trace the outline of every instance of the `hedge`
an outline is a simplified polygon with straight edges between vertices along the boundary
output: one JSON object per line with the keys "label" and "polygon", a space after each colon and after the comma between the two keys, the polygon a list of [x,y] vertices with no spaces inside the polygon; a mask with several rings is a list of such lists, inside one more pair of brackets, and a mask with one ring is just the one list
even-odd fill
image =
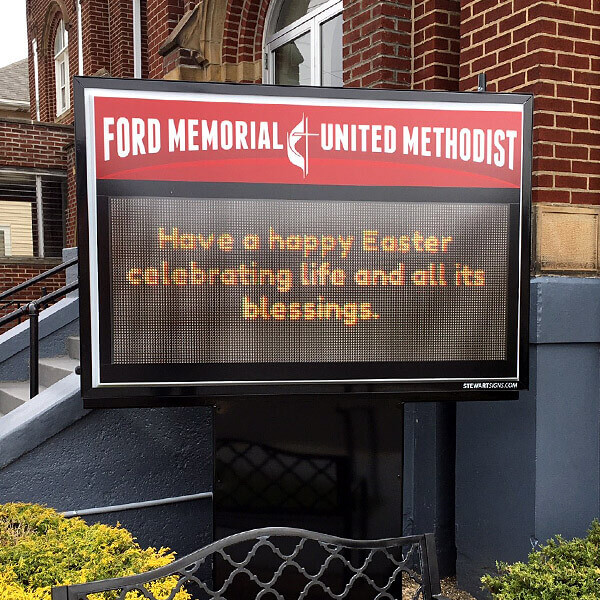
{"label": "hedge", "polygon": [[[50,590],[52,586],[80,583],[141,573],[167,564],[173,561],[175,555],[166,548],[153,548],[141,549],[130,532],[118,525],[114,527],[101,524],[88,525],[80,518],[67,519],[52,509],[38,505],[20,503],[0,504],[0,600],[50,600]],[[152,585],[152,591],[157,597],[166,598],[176,582],[176,578],[167,578]],[[94,600],[117,598],[113,592],[93,595]],[[183,590],[176,595],[174,600],[189,600],[190,596]],[[137,593],[126,596],[128,600],[143,597]]]}
{"label": "hedge", "polygon": [[567,542],[560,535],[550,540],[537,551],[531,552],[526,563],[518,562],[514,564],[497,563],[499,575],[486,575],[482,579],[485,588],[490,591],[495,600],[567,600],[571,599],[592,600],[600,600],[600,523],[594,520],[585,538],[576,538]]}

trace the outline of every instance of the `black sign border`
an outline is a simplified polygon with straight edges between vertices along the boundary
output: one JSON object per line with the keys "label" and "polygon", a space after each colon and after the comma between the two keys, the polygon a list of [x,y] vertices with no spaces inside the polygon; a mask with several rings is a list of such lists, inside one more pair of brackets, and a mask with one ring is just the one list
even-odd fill
{"label": "black sign border", "polygon": [[[521,238],[519,246],[512,244],[510,250],[513,254],[521,249],[519,313],[519,373],[518,390],[527,389],[529,373],[529,321],[530,223],[533,97],[529,95],[507,94],[432,92],[418,92],[399,90],[370,90],[347,88],[325,88],[244,84],[201,83],[84,77],[75,77],[74,81],[78,219],[81,359],[82,363],[82,396],[85,408],[213,404],[218,397],[243,398],[262,396],[304,397],[318,395],[343,398],[354,396],[400,397],[405,401],[513,399],[519,396],[516,390],[490,388],[495,382],[485,378],[477,379],[476,367],[473,373],[460,373],[473,385],[465,389],[462,381],[424,379],[418,382],[352,381],[301,383],[257,383],[242,382],[238,384],[153,386],[141,384],[93,388],[91,378],[92,370],[90,292],[86,130],[84,98],[85,88],[133,91],[157,91],[257,95],[291,97],[378,100],[516,104],[523,105],[523,161],[521,192]],[[135,196],[147,191],[154,196],[177,186],[171,182],[136,182]],[[146,371],[135,366],[130,368],[129,378],[133,381]],[[157,381],[160,371],[169,371],[152,365],[152,380]],[[104,183],[98,194],[110,192],[110,184]],[[221,188],[240,185],[218,183],[212,185]],[[418,363],[422,370],[426,371],[427,363]],[[306,191],[307,186],[288,186],[284,188],[301,187]],[[354,369],[349,362],[349,375]],[[511,209],[512,221],[516,217]],[[249,184],[243,184],[247,192]],[[262,184],[253,184],[259,189]]]}

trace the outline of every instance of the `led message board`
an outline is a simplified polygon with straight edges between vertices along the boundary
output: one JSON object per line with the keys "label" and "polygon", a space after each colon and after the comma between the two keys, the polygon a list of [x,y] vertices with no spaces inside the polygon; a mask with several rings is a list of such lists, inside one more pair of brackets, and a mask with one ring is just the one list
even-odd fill
{"label": "led message board", "polygon": [[527,385],[529,223],[532,99],[521,95],[428,93],[75,78],[81,304],[82,392],[88,406],[164,403],[200,396],[319,392],[461,392],[521,390]]}

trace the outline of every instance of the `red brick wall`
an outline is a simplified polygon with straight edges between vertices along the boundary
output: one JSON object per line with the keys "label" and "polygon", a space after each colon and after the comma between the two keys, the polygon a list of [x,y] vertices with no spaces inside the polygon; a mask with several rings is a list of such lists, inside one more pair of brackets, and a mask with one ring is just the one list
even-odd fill
{"label": "red brick wall", "polygon": [[142,78],[149,78],[149,66],[148,43],[148,35],[147,4],[147,0],[140,0],[141,24],[141,46]]}
{"label": "red brick wall", "polygon": [[[75,241],[75,174],[73,168],[73,130],[71,126],[62,126],[51,124],[21,122],[5,120],[0,120],[0,167],[25,168],[41,168],[62,171],[69,175],[67,182],[68,186],[67,245],[73,245]],[[27,269],[19,271],[16,267],[11,267],[10,272],[14,272],[28,278],[49,268],[45,265],[39,268],[35,267],[35,263],[28,263]],[[11,281],[0,277],[0,288],[5,289],[12,286]],[[38,268],[38,272],[30,273],[34,268]]]}
{"label": "red brick wall", "polygon": [[184,0],[147,0],[147,33],[148,45],[147,49],[148,55],[148,67],[149,77],[153,79],[162,78],[166,72],[163,63],[163,58],[158,51],[164,43],[167,38],[184,14]]}
{"label": "red brick wall", "polygon": [[[57,264],[57,261],[27,260],[20,262],[13,259],[10,263],[0,263],[0,293],[51,268]],[[9,300],[18,300],[22,302],[28,302],[41,297],[43,293],[42,288],[46,288],[46,293],[49,293],[65,285],[65,272],[54,275],[45,280],[34,285],[10,297]],[[13,305],[4,309],[0,308],[0,316],[4,316],[19,307]],[[18,323],[18,321],[14,321],[0,328],[0,333],[4,332]],[[0,302],[0,306],[4,306],[5,302]]]}
{"label": "red brick wall", "polygon": [[[93,75],[104,71],[114,77],[133,77],[133,23],[132,0],[85,0],[82,4],[82,33],[85,75]],[[52,122],[56,120],[55,75],[53,43],[57,25],[61,18],[65,21],[69,34],[69,65],[71,78],[79,73],[78,44],[77,0],[27,0],[27,9],[31,111],[32,120],[36,118],[35,84],[31,41],[37,38],[40,106],[40,120]],[[141,0],[142,24],[142,40],[143,48],[147,44],[148,36],[146,20],[146,0]],[[71,91],[71,109],[59,118],[61,123],[73,123],[73,100]],[[148,61],[147,53],[143,53],[142,60],[143,73],[147,75]],[[171,1],[183,4],[183,0],[164,0],[165,4]],[[151,41],[156,47],[160,45],[154,36]],[[154,0],[150,4],[161,4]]]}
{"label": "red brick wall", "polygon": [[0,120],[0,167],[16,167],[54,169],[66,170],[67,163],[65,147],[73,141],[73,130],[71,126],[61,126],[49,124],[21,122],[5,120]]}
{"label": "red brick wall", "polygon": [[132,0],[109,0],[108,5],[110,20],[109,38],[110,42],[110,74],[114,77],[134,77],[133,30],[133,4]]}
{"label": "red brick wall", "polygon": [[460,0],[417,0],[414,7],[413,60],[413,89],[457,91],[459,86],[460,24]]}
{"label": "red brick wall", "polygon": [[[0,120],[0,167],[21,167],[54,169],[66,171],[67,155],[65,148],[73,139],[72,127],[38,123],[28,123]],[[51,268],[57,261],[38,259],[25,259],[21,262],[15,259],[0,263],[0,291],[6,290]],[[15,296],[16,299],[30,301],[41,296],[43,286],[50,292],[64,285],[65,279],[64,273],[55,276]],[[0,310],[0,315],[6,314],[15,308],[11,307],[5,310]]]}
{"label": "red brick wall", "polygon": [[107,0],[86,0],[82,5],[82,25],[84,56],[84,73],[87,75],[94,75],[100,70],[104,69],[110,73],[111,65],[111,57],[109,31],[109,8]]}
{"label": "red brick wall", "polygon": [[236,63],[238,50],[237,39],[239,32],[239,26],[243,9],[244,0],[230,0],[228,3],[227,17],[225,23],[222,50],[222,58],[224,63]]}
{"label": "red brick wall", "polygon": [[343,21],[343,51],[344,85],[348,87],[401,88],[411,88],[411,47],[412,41],[411,0],[344,0]]}
{"label": "red brick wall", "polygon": [[[54,65],[54,39],[58,23],[62,17],[69,34],[69,67],[71,77],[77,73],[78,66],[77,21],[75,1],[67,0],[27,0],[27,32],[28,36],[31,113],[32,119],[36,119],[36,101],[32,49],[32,40],[36,38],[38,47],[38,73],[39,85],[40,117],[41,121],[54,121],[56,117],[56,101]],[[61,117],[61,122],[72,123],[73,116],[72,109]]]}
{"label": "red brick wall", "polygon": [[76,191],[75,149],[74,144],[68,146],[66,151],[67,161],[67,208],[65,218],[65,239],[66,247],[73,247],[77,246],[77,214]]}
{"label": "red brick wall", "polygon": [[[222,49],[222,58],[224,63],[231,64],[237,64],[243,62],[252,62],[262,60],[263,33],[266,15],[270,0],[229,0],[224,30]],[[261,79],[258,80],[249,82],[260,83]]]}
{"label": "red brick wall", "polygon": [[[411,71],[411,13],[410,0],[346,0],[343,11],[344,75],[345,84],[350,86],[404,88],[410,87]],[[269,4],[269,0],[229,0],[223,40],[223,63],[235,64],[262,60],[262,48],[265,19]]]}
{"label": "red brick wall", "polygon": [[73,130],[71,126],[61,126],[49,124],[21,122],[6,120],[0,120],[0,167],[10,166],[15,167],[55,169],[66,169],[66,158],[65,147],[73,141]]}
{"label": "red brick wall", "polygon": [[488,76],[488,90],[501,92],[520,91],[535,93],[534,140],[534,201],[582,204],[600,204],[600,0],[550,0],[539,2],[528,0],[477,0],[462,2],[461,21],[460,87],[464,90],[474,90],[477,84],[477,74],[485,71]]}
{"label": "red brick wall", "polygon": [[[476,90],[478,72],[487,72],[489,91],[523,91],[535,93],[534,199],[538,201],[600,204],[600,0],[414,0],[344,0],[343,51],[345,85],[350,86],[456,90]],[[131,0],[86,0],[83,4],[84,61],[87,75],[105,69],[116,77],[133,75]],[[56,22],[61,14],[70,25],[69,48],[72,75],[77,71],[77,21],[74,0],[27,0],[29,39],[38,38],[40,61],[40,107],[43,120],[54,119],[54,70],[52,44]],[[223,42],[223,61],[232,64],[261,60],[264,22],[269,0],[227,0],[228,6]],[[71,132],[44,133],[4,124],[0,128],[0,164],[67,168],[67,158],[63,151]],[[144,70],[153,78],[163,77],[166,65],[158,50],[185,12],[195,5],[196,0],[142,0],[142,39],[148,43],[143,56]],[[67,222],[69,244],[75,241],[74,206],[71,202]],[[36,110],[31,68],[32,114]]]}

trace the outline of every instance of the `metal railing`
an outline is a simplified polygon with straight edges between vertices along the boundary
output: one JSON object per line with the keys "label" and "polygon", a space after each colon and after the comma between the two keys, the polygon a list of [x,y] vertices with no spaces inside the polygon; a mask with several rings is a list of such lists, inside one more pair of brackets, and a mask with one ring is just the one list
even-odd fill
{"label": "metal railing", "polygon": [[341,600],[374,599],[401,600],[403,583],[411,600],[448,600],[441,593],[434,538],[433,534],[374,540],[354,540],[293,528],[263,528],[240,533],[215,542],[166,566],[141,574],[87,583],[53,587],[51,591],[52,600],[89,600],[104,592],[113,592],[115,598],[141,597],[151,600],[176,597],[178,592],[185,591],[196,600],[221,600],[228,598],[239,600],[252,600],[262,597],[299,600],[310,598]]}
{"label": "metal railing", "polygon": [[[31,300],[23,299],[13,299],[6,302],[0,306],[0,311],[4,311],[12,307],[16,309],[28,304]],[[41,288],[41,295],[44,296],[48,293],[45,286]],[[21,318],[19,316],[18,320],[19,324],[21,322]]]}
{"label": "metal railing", "polygon": [[[77,256],[64,262],[42,273],[7,290],[1,293],[0,294],[0,302],[5,302],[7,298],[51,276],[64,270],[69,267],[76,265],[78,261]],[[13,301],[6,302],[8,303],[0,308],[4,308]]]}
{"label": "metal railing", "polygon": [[28,315],[30,340],[29,346],[30,354],[30,399],[39,394],[39,313],[44,307],[78,288],[78,281],[75,281],[47,294],[43,294],[40,298],[31,301],[5,300],[10,297],[49,277],[77,264],[77,258],[73,258],[5,291],[0,294],[0,302],[4,302],[0,309],[4,309],[17,302],[21,304],[17,309],[0,318],[0,327],[15,320],[20,321],[21,317]]}

